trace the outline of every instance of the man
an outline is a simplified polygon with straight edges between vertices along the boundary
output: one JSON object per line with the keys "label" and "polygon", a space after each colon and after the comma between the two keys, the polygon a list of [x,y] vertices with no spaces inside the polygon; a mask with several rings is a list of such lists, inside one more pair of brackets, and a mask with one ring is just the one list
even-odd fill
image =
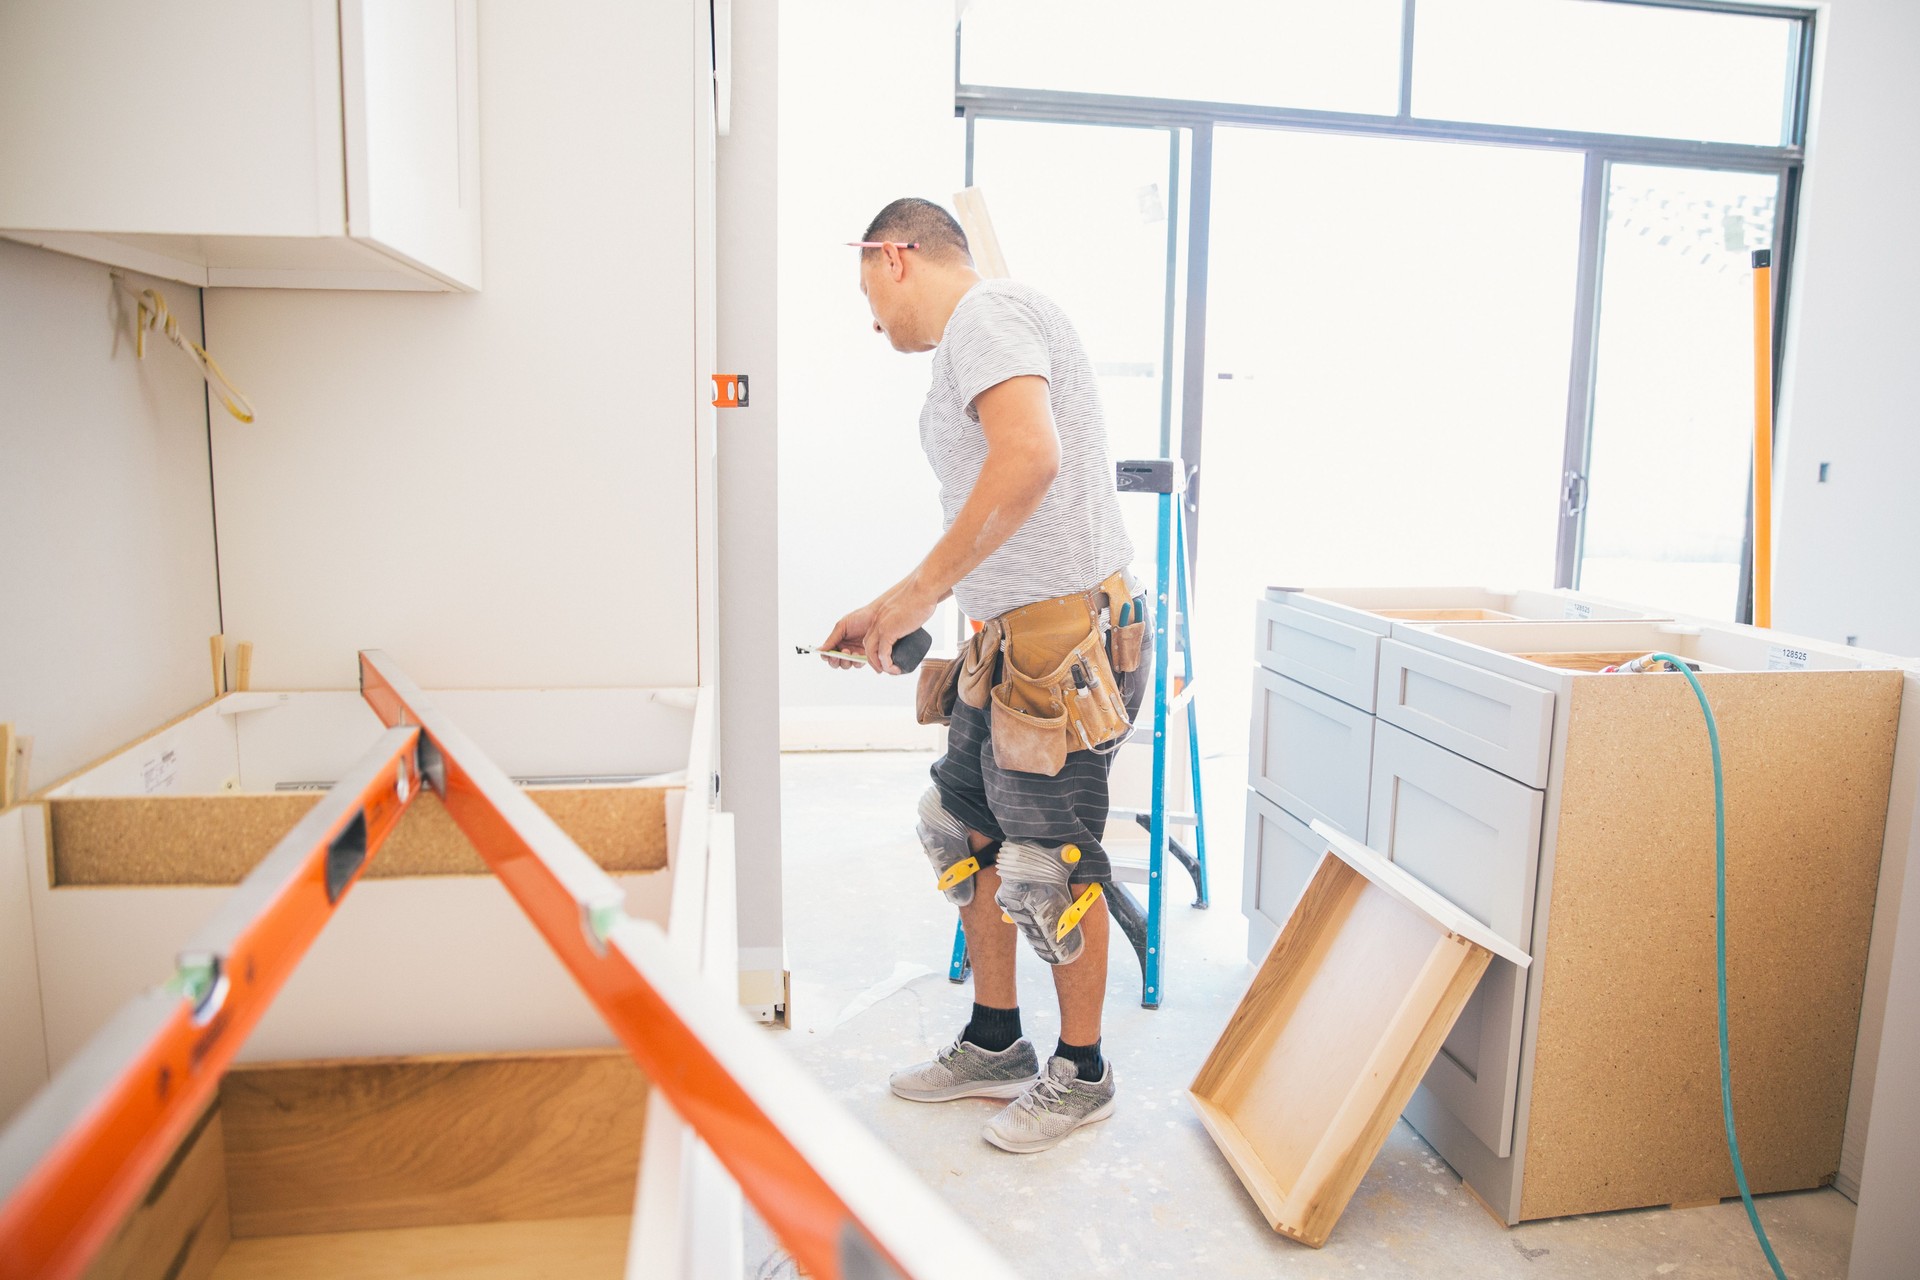
{"label": "man", "polygon": [[[1014,1099],[983,1131],[989,1142],[1012,1152],[1041,1151],[1112,1112],[1116,1081],[1101,1051],[1101,1018],[1107,974],[1109,918],[1101,887],[1112,883],[1104,848],[1109,760],[1140,705],[1149,660],[1143,606],[1124,576],[1133,552],[1122,522],[1094,375],[1074,327],[1054,303],[1030,287],[977,274],[960,225],[940,206],[910,197],[883,208],[861,242],[860,282],[878,331],[900,352],[935,352],[919,434],[940,485],[946,532],[908,577],[839,621],[822,649],[862,651],[873,670],[896,673],[891,646],[925,622],[948,594],[985,627],[960,657],[948,746],[919,805],[918,832],[942,889],[960,908],[972,963],[975,1001],[969,1024],[939,1056],[890,1077],[896,1095],[928,1103],[978,1095]],[[1022,1037],[1014,974],[1019,934],[1051,965],[1061,1017],[1060,1042],[1043,1070],[1033,1045]]]}

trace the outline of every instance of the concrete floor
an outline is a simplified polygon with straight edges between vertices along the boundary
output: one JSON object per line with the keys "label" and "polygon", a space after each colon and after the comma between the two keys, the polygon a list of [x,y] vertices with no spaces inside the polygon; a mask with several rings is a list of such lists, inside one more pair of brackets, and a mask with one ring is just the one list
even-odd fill
{"label": "concrete floor", "polygon": [[[1115,1116],[1039,1156],[1012,1156],[987,1145],[978,1132],[1000,1103],[981,1098],[931,1106],[896,1100],[885,1087],[888,1071],[945,1046],[969,1015],[971,989],[945,977],[955,913],[934,891],[912,830],[913,804],[926,783],[930,754],[789,754],[783,761],[787,934],[792,983],[791,1027],[779,1041],[1025,1276],[1143,1275],[1448,1277],[1754,1277],[1768,1272],[1738,1199],[1707,1208],[1626,1212],[1504,1227],[1472,1199],[1450,1168],[1403,1122],[1398,1123],[1323,1250],[1311,1250],[1273,1234],[1201,1126],[1183,1093],[1251,976],[1238,904],[1245,759],[1225,756],[1206,764],[1213,908],[1194,911],[1184,879],[1169,886],[1166,999],[1157,1011],[1140,1008],[1140,973],[1130,949],[1115,946],[1103,1041],[1120,1089]],[[1826,1190],[1763,1198],[1760,1215],[1789,1276],[1844,1278],[1855,1207],[1836,1191]],[[1024,1027],[1044,1057],[1059,1027],[1046,967],[1023,952],[1020,986]],[[793,1266],[755,1223],[749,1228],[746,1275],[762,1280],[794,1276]]]}

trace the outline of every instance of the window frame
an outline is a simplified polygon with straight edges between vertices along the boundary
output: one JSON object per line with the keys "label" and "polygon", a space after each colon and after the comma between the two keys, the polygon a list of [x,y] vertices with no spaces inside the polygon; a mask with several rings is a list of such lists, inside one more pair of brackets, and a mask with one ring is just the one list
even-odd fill
{"label": "window frame", "polygon": [[[1403,0],[1398,111],[1390,116],[1198,101],[1000,87],[965,83],[961,78],[963,24],[955,23],[955,113],[966,121],[966,184],[973,184],[975,122],[985,118],[1155,128],[1188,131],[1187,191],[1169,194],[1185,206],[1187,250],[1184,277],[1170,235],[1166,290],[1169,306],[1164,346],[1184,348],[1178,454],[1195,476],[1186,496],[1188,572],[1196,572],[1201,517],[1205,344],[1213,127],[1227,125],[1580,151],[1586,164],[1556,552],[1556,587],[1577,587],[1584,531],[1585,491],[1591,436],[1605,211],[1610,165],[1628,163],[1775,173],[1781,183],[1773,251],[1775,434],[1799,199],[1804,165],[1818,11],[1806,4],[1765,4],[1736,0],[1589,0],[1604,3],[1764,17],[1795,23],[1781,145],[1766,146],[1488,124],[1417,117],[1411,111],[1417,0]],[[1735,620],[1751,620],[1752,504],[1750,495]],[[1161,424],[1162,440],[1172,444],[1171,360]],[[1184,282],[1185,313],[1176,318],[1172,303]]]}

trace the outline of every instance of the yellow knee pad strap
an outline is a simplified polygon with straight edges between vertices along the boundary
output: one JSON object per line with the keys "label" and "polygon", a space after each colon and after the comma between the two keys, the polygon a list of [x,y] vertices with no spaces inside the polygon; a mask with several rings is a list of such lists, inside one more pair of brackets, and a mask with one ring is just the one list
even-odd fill
{"label": "yellow knee pad strap", "polygon": [[1062,915],[1056,927],[1055,935],[1056,941],[1062,939],[1072,930],[1091,907],[1102,895],[1102,886],[1097,882],[1088,884],[1076,900]]}
{"label": "yellow knee pad strap", "polygon": [[946,868],[937,881],[937,888],[943,892],[951,889],[975,874],[981,869],[977,857],[970,856]]}

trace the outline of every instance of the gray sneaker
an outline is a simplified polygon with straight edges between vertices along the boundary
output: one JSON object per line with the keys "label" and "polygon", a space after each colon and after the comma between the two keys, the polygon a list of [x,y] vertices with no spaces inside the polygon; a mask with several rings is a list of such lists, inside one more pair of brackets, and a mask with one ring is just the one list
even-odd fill
{"label": "gray sneaker", "polygon": [[1024,1037],[1002,1052],[991,1052],[958,1038],[932,1060],[893,1073],[888,1082],[894,1095],[917,1102],[936,1102],[968,1097],[1016,1098],[1026,1092],[1039,1074],[1037,1051]]}
{"label": "gray sneaker", "polygon": [[1104,1120],[1113,1113],[1116,1088],[1112,1063],[1106,1063],[1100,1081],[1079,1080],[1073,1062],[1057,1056],[1050,1058],[1045,1071],[1027,1091],[998,1114],[982,1131],[987,1142],[1013,1153],[1033,1153],[1052,1148],[1079,1127]]}

